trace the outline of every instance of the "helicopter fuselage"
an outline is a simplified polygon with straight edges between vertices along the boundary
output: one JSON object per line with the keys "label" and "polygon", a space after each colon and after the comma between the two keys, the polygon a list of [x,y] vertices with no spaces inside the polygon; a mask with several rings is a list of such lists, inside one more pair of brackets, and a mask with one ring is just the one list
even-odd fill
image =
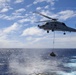
{"label": "helicopter fuselage", "polygon": [[55,31],[65,31],[63,32],[67,31],[72,32],[76,32],[76,29],[66,26],[65,23],[56,21],[57,22],[47,22],[43,25],[39,26],[39,25],[37,26],[41,29],[43,29],[47,31],[48,34],[50,30]]}

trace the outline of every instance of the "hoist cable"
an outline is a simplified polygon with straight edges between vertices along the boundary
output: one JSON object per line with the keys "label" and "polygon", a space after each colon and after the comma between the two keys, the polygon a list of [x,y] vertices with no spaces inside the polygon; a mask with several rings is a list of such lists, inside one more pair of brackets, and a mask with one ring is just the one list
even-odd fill
{"label": "hoist cable", "polygon": [[53,39],[53,51],[55,47],[55,32],[54,30]]}

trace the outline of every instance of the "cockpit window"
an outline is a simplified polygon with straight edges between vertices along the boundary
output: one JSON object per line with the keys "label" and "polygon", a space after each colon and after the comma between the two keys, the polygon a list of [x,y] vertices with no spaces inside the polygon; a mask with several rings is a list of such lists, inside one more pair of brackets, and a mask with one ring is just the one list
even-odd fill
{"label": "cockpit window", "polygon": [[48,25],[50,23],[45,23]]}

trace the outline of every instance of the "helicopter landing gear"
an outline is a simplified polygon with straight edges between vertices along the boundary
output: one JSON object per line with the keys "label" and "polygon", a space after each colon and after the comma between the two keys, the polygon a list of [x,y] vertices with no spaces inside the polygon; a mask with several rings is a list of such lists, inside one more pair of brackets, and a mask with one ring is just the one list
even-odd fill
{"label": "helicopter landing gear", "polygon": [[52,28],[52,32],[54,32],[54,30]]}
{"label": "helicopter landing gear", "polygon": [[65,31],[63,34],[66,35]]}
{"label": "helicopter landing gear", "polygon": [[47,33],[49,33],[49,31],[47,29]]}

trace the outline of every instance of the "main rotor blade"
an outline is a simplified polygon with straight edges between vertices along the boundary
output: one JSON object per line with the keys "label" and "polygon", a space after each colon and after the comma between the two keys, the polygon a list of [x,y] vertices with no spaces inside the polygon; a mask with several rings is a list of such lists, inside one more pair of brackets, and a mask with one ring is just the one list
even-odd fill
{"label": "main rotor blade", "polygon": [[54,19],[43,14],[38,12],[33,12],[36,13],[45,17],[49,19]]}

